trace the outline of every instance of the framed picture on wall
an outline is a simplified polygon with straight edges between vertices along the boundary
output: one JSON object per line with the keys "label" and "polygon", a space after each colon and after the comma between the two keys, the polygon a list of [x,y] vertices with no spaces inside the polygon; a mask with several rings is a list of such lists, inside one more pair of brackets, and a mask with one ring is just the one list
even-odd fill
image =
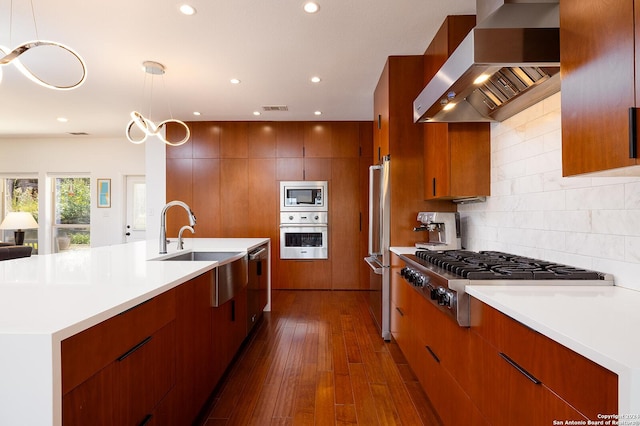
{"label": "framed picture on wall", "polygon": [[97,207],[100,208],[111,208],[111,179],[97,179],[97,196],[98,194]]}

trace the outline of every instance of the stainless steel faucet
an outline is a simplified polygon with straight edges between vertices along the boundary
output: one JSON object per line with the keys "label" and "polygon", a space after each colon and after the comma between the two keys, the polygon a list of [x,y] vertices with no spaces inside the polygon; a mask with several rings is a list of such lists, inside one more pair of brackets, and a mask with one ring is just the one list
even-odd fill
{"label": "stainless steel faucet", "polygon": [[194,229],[190,226],[185,225],[180,228],[178,236],[178,241],[177,248],[178,250],[182,250],[184,249],[183,244],[183,239],[182,235],[184,230],[189,230],[192,234],[195,233]]}
{"label": "stainless steel faucet", "polygon": [[160,254],[167,254],[166,223],[166,213],[168,209],[172,207],[177,205],[183,207],[187,213],[189,217],[189,225],[192,227],[196,225],[196,217],[187,204],[181,201],[174,200],[166,204],[163,208],[161,212],[160,237]]}

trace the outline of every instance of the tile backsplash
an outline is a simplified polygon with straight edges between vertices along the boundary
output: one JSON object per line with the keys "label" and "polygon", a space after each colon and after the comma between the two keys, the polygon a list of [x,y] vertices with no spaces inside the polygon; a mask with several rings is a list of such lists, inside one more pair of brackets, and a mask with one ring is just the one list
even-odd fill
{"label": "tile backsplash", "polygon": [[569,264],[612,274],[615,284],[640,291],[640,177],[562,177],[560,92],[505,121],[491,125],[491,195],[485,203],[459,205],[463,236],[463,247],[472,250],[499,250]]}

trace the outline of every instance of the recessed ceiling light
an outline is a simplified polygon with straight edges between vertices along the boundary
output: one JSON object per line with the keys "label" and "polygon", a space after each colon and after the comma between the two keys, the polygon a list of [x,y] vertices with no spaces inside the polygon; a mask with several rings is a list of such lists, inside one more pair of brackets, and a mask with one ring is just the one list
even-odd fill
{"label": "recessed ceiling light", "polygon": [[262,114],[258,111],[254,111],[253,114],[255,116],[259,116]]}
{"label": "recessed ceiling light", "polygon": [[319,6],[317,3],[310,1],[306,3],[305,3],[303,7],[305,12],[310,13],[310,14],[315,13],[319,10]]}
{"label": "recessed ceiling light", "polygon": [[319,83],[321,80],[321,78],[317,76],[312,76],[314,77],[311,77],[310,81],[314,83]]}
{"label": "recessed ceiling light", "polygon": [[59,117],[58,116],[57,121],[61,123],[65,123],[68,122],[68,119],[64,117]]}
{"label": "recessed ceiling light", "polygon": [[196,9],[193,7],[187,4],[184,4],[179,7],[180,12],[185,15],[190,16],[195,14],[196,13]]}
{"label": "recessed ceiling light", "polygon": [[322,115],[322,112],[320,111],[316,111],[315,110],[314,115],[318,116]]}
{"label": "recessed ceiling light", "polygon": [[238,84],[242,81],[236,78],[232,78],[231,80],[230,78],[230,82],[233,84]]}
{"label": "recessed ceiling light", "polygon": [[196,111],[194,111],[193,114],[195,116],[200,116],[201,114],[200,112]]}

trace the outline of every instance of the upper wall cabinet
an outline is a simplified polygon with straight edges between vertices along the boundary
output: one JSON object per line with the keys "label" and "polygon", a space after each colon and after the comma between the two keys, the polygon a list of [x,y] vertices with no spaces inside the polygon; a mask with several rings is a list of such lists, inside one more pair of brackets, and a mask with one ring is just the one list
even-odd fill
{"label": "upper wall cabinet", "polygon": [[490,195],[490,131],[488,123],[430,123],[425,125],[424,150],[424,172],[425,180],[424,195],[426,200],[435,199],[460,199]]}
{"label": "upper wall cabinet", "polygon": [[640,171],[636,166],[633,170],[620,169],[638,165],[637,153],[638,145],[635,128],[636,112],[629,109],[640,106],[637,88],[639,80],[635,71],[639,56],[638,48],[640,13],[640,2],[636,0],[623,0],[608,2],[597,0],[561,0],[560,5],[560,24],[562,92],[561,99],[563,176],[568,176],[603,171],[607,174],[631,173],[636,174]]}
{"label": "upper wall cabinet", "polygon": [[[465,198],[490,195],[490,123],[424,123],[424,200]],[[475,25],[475,15],[456,15],[447,17],[425,52],[424,59],[424,84],[429,82],[468,33]]]}

